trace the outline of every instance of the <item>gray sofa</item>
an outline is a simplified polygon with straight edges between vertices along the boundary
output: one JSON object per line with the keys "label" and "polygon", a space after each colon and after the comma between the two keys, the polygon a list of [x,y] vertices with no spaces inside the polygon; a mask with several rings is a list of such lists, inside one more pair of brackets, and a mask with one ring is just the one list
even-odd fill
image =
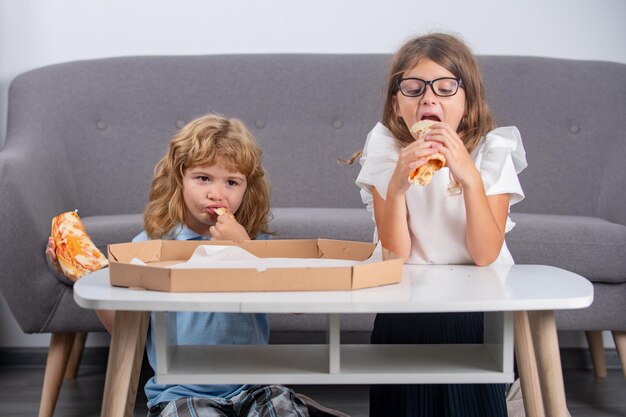
{"label": "gray sofa", "polygon": [[[50,415],[75,334],[104,330],[92,311],[83,310],[73,302],[72,288],[57,281],[48,270],[43,254],[53,215],[77,208],[93,240],[104,251],[108,243],[128,241],[142,229],[141,212],[146,202],[152,170],[173,133],[194,117],[210,112],[241,118],[259,139],[272,186],[273,228],[284,239],[323,237],[367,241],[372,239],[373,223],[363,205],[354,182],[359,168],[338,165],[335,158],[348,156],[363,146],[366,135],[380,117],[388,55],[252,55],[112,58],[54,65],[24,73],[13,81],[9,90],[7,143],[0,151],[0,288],[20,327],[27,333],[53,333],[42,399],[42,415]],[[612,330],[624,348],[626,281],[626,93],[626,64],[525,57],[481,56],[490,104],[499,125],[517,125],[522,134],[530,167],[520,176],[527,198],[512,209],[516,228],[506,237],[516,262],[555,265],[581,274],[594,282],[595,300],[589,309],[556,314],[559,329]],[[273,341],[278,342],[323,329],[323,316],[272,316]],[[348,317],[342,328],[358,333],[371,330],[372,315]]]}

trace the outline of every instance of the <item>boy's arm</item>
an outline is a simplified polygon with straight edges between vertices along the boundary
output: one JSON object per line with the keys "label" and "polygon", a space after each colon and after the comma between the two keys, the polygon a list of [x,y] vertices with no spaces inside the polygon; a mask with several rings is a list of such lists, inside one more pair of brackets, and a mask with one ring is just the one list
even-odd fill
{"label": "boy's arm", "polygon": [[238,222],[233,214],[228,211],[225,211],[218,215],[217,221],[209,230],[214,240],[231,240],[235,242],[240,243],[247,240],[251,240],[244,227],[240,224]]}
{"label": "boy's arm", "polygon": [[95,310],[96,314],[102,323],[103,325],[109,333],[110,334],[112,334],[114,322],[115,320],[115,311],[113,310]]}

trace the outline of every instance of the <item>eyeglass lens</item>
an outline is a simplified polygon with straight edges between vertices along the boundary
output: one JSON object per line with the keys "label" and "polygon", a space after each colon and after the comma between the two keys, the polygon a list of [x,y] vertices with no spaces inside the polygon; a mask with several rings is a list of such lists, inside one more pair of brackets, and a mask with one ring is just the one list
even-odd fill
{"label": "eyeglass lens", "polygon": [[431,81],[430,82],[415,78],[408,78],[400,80],[400,90],[405,96],[414,97],[421,96],[425,91],[427,85],[430,84],[433,91],[437,96],[445,97],[454,95],[457,92],[459,84],[457,80],[453,78],[442,78]]}

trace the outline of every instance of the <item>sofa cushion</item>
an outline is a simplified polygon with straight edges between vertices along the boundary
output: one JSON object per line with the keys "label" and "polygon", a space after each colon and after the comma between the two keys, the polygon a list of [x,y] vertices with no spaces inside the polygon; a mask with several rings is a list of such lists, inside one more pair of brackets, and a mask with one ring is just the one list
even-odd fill
{"label": "sofa cushion", "polygon": [[[518,213],[510,214],[516,226],[507,236],[507,244],[517,264],[545,264],[559,267],[578,273],[595,282],[621,283],[626,281],[626,226],[593,217]],[[270,230],[276,233],[273,239],[301,239],[326,238],[372,242],[374,225],[370,213],[364,209],[336,208],[277,208],[272,210],[273,218],[270,223]],[[143,229],[142,215],[138,214],[121,215],[91,216],[82,218],[85,228],[98,248],[106,252],[106,244],[112,242],[128,242]]]}
{"label": "sofa cushion", "polygon": [[113,243],[129,242],[138,234],[143,230],[143,219],[141,214],[127,214],[123,215],[107,215],[80,217],[83,223],[87,232],[96,246],[106,254],[108,244]]}
{"label": "sofa cushion", "polygon": [[624,300],[626,300],[626,284],[613,284],[596,282],[593,287],[594,291],[594,299],[592,304],[589,308],[568,310],[559,310],[555,311],[557,326],[559,330],[583,330],[587,331],[598,330],[600,331],[609,329],[615,331],[626,331],[626,316],[624,313]]}
{"label": "sofa cushion", "polygon": [[373,241],[374,224],[370,213],[364,208],[277,208],[272,210],[273,218],[270,224],[270,230],[277,233],[273,239],[302,239],[325,238],[369,242]]}
{"label": "sofa cushion", "polygon": [[595,217],[518,213],[512,213],[511,217],[516,224],[513,230],[507,234],[507,244],[517,264],[542,264],[556,266],[580,274],[593,282],[620,283],[626,282],[626,226]]}
{"label": "sofa cushion", "polygon": [[[303,239],[324,238],[371,242],[373,237],[374,224],[370,214],[363,208],[277,208],[272,210],[273,217],[270,222],[270,231],[275,232],[274,239]],[[109,215],[81,217],[86,230],[97,247],[106,254],[106,244],[117,242],[128,242],[143,230],[142,214],[127,214],[125,215]]]}

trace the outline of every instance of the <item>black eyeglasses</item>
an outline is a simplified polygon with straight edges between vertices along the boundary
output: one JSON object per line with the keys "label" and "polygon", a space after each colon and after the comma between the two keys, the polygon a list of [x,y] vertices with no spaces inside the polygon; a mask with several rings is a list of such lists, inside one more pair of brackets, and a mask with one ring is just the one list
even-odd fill
{"label": "black eyeglasses", "polygon": [[417,97],[421,96],[425,93],[426,87],[430,85],[433,92],[436,96],[443,97],[447,97],[454,96],[463,85],[462,79],[450,77],[443,77],[434,80],[428,81],[417,78],[401,78],[397,80],[397,87],[404,96],[411,97]]}

